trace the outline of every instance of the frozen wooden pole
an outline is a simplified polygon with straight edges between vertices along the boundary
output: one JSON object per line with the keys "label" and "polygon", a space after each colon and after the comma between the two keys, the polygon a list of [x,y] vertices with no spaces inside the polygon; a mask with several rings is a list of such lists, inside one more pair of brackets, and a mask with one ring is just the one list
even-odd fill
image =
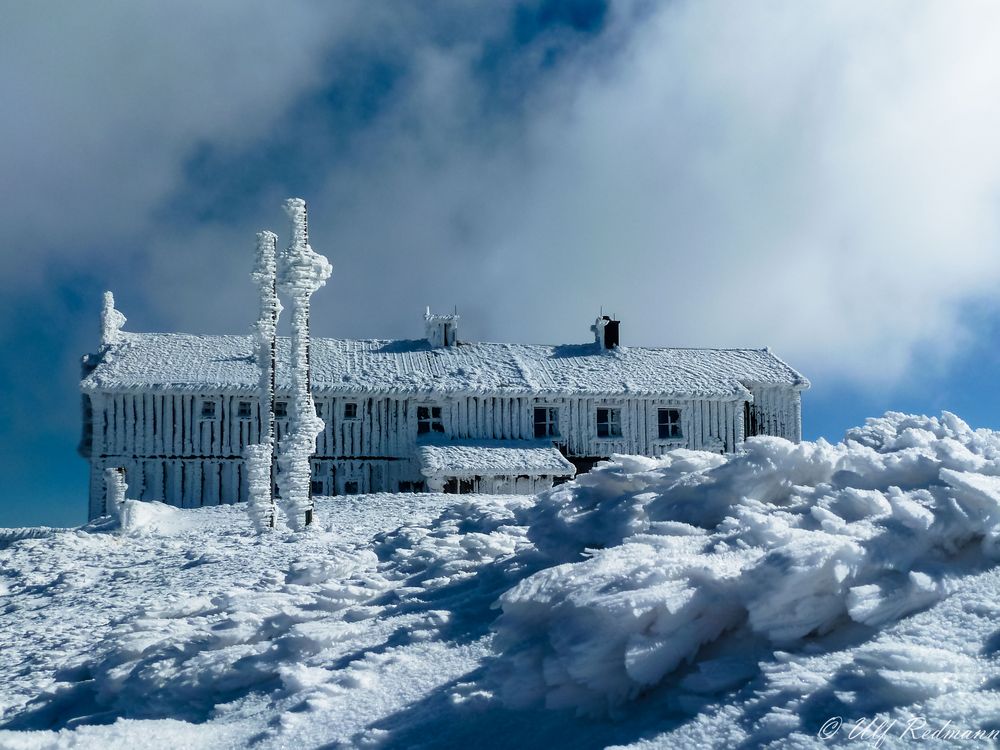
{"label": "frozen wooden pole", "polygon": [[311,295],[325,284],[333,269],[325,257],[313,251],[309,244],[305,201],[299,198],[286,200],[285,209],[291,221],[291,239],[287,248],[278,259],[277,276],[279,290],[289,299],[292,329],[290,361],[293,381],[289,431],[279,446],[278,462],[279,470],[278,479],[281,490],[281,503],[290,527],[297,530],[309,525],[313,516],[310,457],[315,453],[317,437],[325,426],[316,413],[311,391],[309,365],[309,313]]}
{"label": "frozen wooden pole", "polygon": [[276,235],[268,230],[257,233],[257,249],[256,262],[252,277],[259,289],[260,308],[258,321],[255,325],[255,341],[256,357],[260,370],[258,387],[261,421],[260,444],[247,446],[244,454],[249,478],[248,511],[258,531],[275,527],[275,505],[273,493],[275,416],[274,409],[276,382],[276,341],[277,323],[282,307],[277,295],[276,252]]}
{"label": "frozen wooden pole", "polygon": [[124,476],[124,469],[116,467],[105,468],[106,514],[121,519],[121,513],[126,497],[127,487]]}

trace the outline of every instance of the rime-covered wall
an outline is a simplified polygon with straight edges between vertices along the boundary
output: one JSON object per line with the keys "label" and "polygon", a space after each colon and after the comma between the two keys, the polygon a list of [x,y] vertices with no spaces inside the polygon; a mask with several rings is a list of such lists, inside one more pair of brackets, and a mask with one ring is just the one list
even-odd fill
{"label": "rime-covered wall", "polygon": [[[440,397],[344,395],[328,396],[316,396],[317,414],[324,422],[313,461],[313,479],[323,484],[323,494],[343,493],[348,482],[358,491],[397,491],[400,482],[422,481],[416,459],[418,406],[440,406],[445,436],[457,438],[506,439],[533,438],[534,407],[558,408],[559,436],[554,440],[572,457],[596,458],[618,453],[656,455],[675,447],[734,450],[744,438],[744,401],[735,401],[610,397],[522,397],[454,396]],[[242,455],[246,446],[261,441],[258,399],[246,395],[131,392],[92,394],[91,483],[91,518],[105,512],[103,468],[124,467],[132,498],[158,500],[184,507],[236,502],[247,497],[247,479]],[[800,440],[801,429],[799,392],[791,387],[751,387],[757,432]],[[656,410],[675,407],[681,414],[682,439],[659,440]],[[620,408],[622,437],[597,438],[597,408]],[[288,420],[279,418],[275,424],[279,441],[288,430]],[[344,418],[346,404],[356,404],[356,419]],[[214,414],[203,417],[205,402],[214,403]],[[249,404],[249,416],[241,416],[240,403]],[[278,401],[290,402],[290,394],[278,394]]]}

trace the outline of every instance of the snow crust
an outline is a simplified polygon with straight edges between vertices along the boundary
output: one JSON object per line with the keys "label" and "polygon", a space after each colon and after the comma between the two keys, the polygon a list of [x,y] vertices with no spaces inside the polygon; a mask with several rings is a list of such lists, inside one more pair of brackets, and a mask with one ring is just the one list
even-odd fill
{"label": "snow crust", "polygon": [[898,723],[880,747],[953,746],[947,742],[899,740],[908,722],[990,732],[1000,716],[1000,572],[997,542],[1000,519],[1000,433],[972,429],[948,413],[936,418],[889,414],[849,432],[844,443],[789,443],[775,438],[755,438],[735,457],[681,450],[657,459],[621,456],[539,497],[412,494],[320,498],[310,534],[283,529],[258,537],[241,508],[228,506],[183,510],[125,499],[120,516],[73,530],[31,529],[0,531],[0,748],[456,747],[815,748],[831,745],[817,733],[832,716],[845,722],[833,744],[848,745],[847,732],[873,719]]}
{"label": "snow crust", "polygon": [[[663,349],[630,347],[602,350],[595,344],[545,346],[496,343],[462,343],[457,346],[433,348],[424,340],[344,340],[313,338],[311,344],[311,375],[314,391],[324,393],[438,392],[508,394],[659,394],[676,397],[733,399],[748,396],[747,383],[808,387],[808,381],[767,349]],[[187,391],[251,392],[256,390],[260,376],[254,360],[255,347],[253,337],[121,332],[120,341],[107,352],[95,370],[82,381],[83,390],[157,389]],[[286,392],[293,387],[289,339],[278,338],[278,388]]]}
{"label": "snow crust", "polygon": [[505,699],[518,706],[540,701],[551,707],[574,707],[594,714],[612,711],[696,659],[702,648],[723,638],[753,637],[775,649],[799,648],[805,640],[854,625],[880,627],[933,604],[945,594],[949,577],[960,574],[970,562],[992,565],[1000,555],[1000,434],[974,430],[947,412],[940,419],[890,414],[849,432],[845,443],[792,443],[776,438],[752,438],[741,453],[730,458],[681,450],[657,460],[623,456],[574,482],[543,494],[530,513],[529,537],[554,565],[526,579],[501,597],[497,644],[511,668],[504,684]]}

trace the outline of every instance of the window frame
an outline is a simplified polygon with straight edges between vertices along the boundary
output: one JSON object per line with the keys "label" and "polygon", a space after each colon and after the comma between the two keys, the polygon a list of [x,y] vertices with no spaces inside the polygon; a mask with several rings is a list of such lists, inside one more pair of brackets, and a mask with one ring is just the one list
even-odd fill
{"label": "window frame", "polygon": [[[624,438],[622,418],[622,407],[608,405],[596,407],[595,421],[597,437],[600,439],[612,440]],[[602,412],[606,412],[607,418],[602,422],[601,415]],[[605,432],[602,435],[602,424],[605,428]]]}
{"label": "window frame", "polygon": [[275,400],[274,405],[274,415],[275,419],[289,419],[288,408],[288,400]]}
{"label": "window frame", "polygon": [[199,412],[201,421],[214,421],[218,420],[219,416],[218,402],[213,398],[202,398]]}
{"label": "window frame", "polygon": [[[417,435],[428,435],[436,433],[445,434],[443,416],[443,410],[440,405],[428,404],[421,404],[416,406],[416,415]],[[426,416],[422,416],[422,412],[426,412]]]}
{"label": "window frame", "polygon": [[[561,438],[560,425],[560,408],[556,406],[541,404],[541,405],[536,404],[533,408],[532,432],[534,439],[557,438]],[[539,411],[545,411],[545,418],[539,422],[538,415]],[[539,434],[539,425],[546,425],[543,434]]]}
{"label": "window frame", "polygon": [[[358,401],[348,401],[343,404],[342,413],[342,419],[345,421],[356,421],[360,419],[360,413]],[[351,414],[347,413],[349,408],[351,409]]]}
{"label": "window frame", "polygon": [[[658,406],[656,418],[657,434],[657,440],[674,442],[679,441],[683,441],[685,438],[683,427],[683,411],[680,407],[668,406]],[[663,420],[663,414],[672,412],[676,414],[676,419],[672,420]],[[667,434],[663,435],[666,427]]]}
{"label": "window frame", "polygon": [[[249,421],[253,419],[253,401],[241,400],[237,404],[237,418],[242,421]],[[243,406],[246,406],[246,413],[244,414]]]}

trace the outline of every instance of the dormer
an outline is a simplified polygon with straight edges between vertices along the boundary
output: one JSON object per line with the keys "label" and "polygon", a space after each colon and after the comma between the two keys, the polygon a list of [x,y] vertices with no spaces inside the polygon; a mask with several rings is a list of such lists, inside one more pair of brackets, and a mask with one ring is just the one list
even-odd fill
{"label": "dormer", "polygon": [[427,306],[424,318],[425,322],[425,337],[433,348],[455,346],[458,342],[457,334],[459,314],[444,315],[432,314],[430,308]]}

